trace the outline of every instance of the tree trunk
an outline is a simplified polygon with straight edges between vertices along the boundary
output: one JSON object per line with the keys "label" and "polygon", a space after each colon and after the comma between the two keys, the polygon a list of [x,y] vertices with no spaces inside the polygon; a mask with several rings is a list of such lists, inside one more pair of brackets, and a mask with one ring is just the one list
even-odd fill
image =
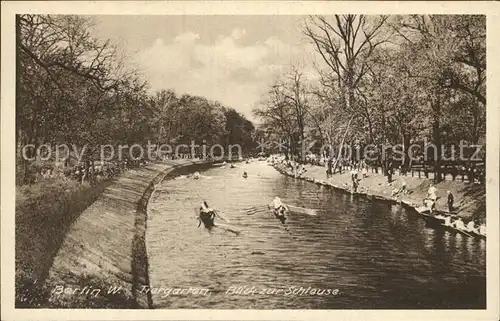
{"label": "tree trunk", "polygon": [[350,119],[348,123],[342,139],[341,142],[338,154],[334,164],[333,163],[333,167],[332,172],[335,173],[337,167],[342,154],[342,150],[345,140],[347,133],[350,127],[351,121],[353,120],[354,116],[353,114]]}
{"label": "tree trunk", "polygon": [[430,101],[433,119],[432,120],[432,126],[433,142],[436,146],[437,154],[434,160],[434,175],[435,175],[434,179],[436,183],[442,181],[441,172],[441,157],[442,149],[441,142],[440,119],[441,106],[440,105],[439,96]]}

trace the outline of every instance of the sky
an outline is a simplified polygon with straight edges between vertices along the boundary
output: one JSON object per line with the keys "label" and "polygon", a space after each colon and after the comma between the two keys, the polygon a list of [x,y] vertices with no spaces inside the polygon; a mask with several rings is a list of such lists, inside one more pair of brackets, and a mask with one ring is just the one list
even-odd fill
{"label": "sky", "polygon": [[300,16],[103,16],[92,16],[95,26],[93,32],[98,38],[113,40],[126,55],[129,63],[140,71],[149,83],[152,90],[173,89],[180,95],[184,93],[203,96],[211,100],[215,100],[242,113],[253,121],[252,109],[256,107],[266,93],[269,87],[278,76],[288,71],[292,63],[300,66],[308,79],[315,78],[315,73],[312,67],[313,47],[302,34],[300,27],[306,17]]}

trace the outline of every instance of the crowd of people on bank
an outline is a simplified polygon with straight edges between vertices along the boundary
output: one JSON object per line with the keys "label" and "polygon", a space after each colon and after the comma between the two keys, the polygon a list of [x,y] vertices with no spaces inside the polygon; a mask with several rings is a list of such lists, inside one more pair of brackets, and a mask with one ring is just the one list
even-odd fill
{"label": "crowd of people on bank", "polygon": [[[86,182],[93,184],[100,180],[106,180],[110,179],[116,175],[130,169],[142,166],[149,162],[144,159],[125,158],[120,160],[100,161],[80,161],[73,165],[70,165],[68,160],[60,162],[48,162],[42,165],[37,165],[36,169],[31,169],[28,183],[32,184],[40,181],[56,179],[72,179],[82,183]],[[171,153],[157,160],[165,162],[170,160],[183,159],[203,159],[210,160],[213,158],[209,155],[196,154],[188,153]]]}
{"label": "crowd of people on bank", "polygon": [[79,162],[73,166],[65,166],[64,162],[44,164],[39,170],[32,175],[31,183],[34,183],[46,180],[61,179],[71,179],[81,183],[87,182],[94,185],[99,180],[108,180],[118,174],[133,168],[145,165],[148,162],[144,160],[130,160],[126,159],[121,161]]}
{"label": "crowd of people on bank", "polygon": [[[301,163],[305,164],[326,167],[327,178],[337,172],[341,174],[346,171],[355,169],[361,172],[365,172],[378,173],[381,163],[370,161],[363,159],[359,160],[342,158],[338,159],[334,155],[329,156],[310,153],[306,155]],[[484,183],[485,175],[485,170],[484,166],[478,166],[473,162],[448,164],[442,165],[441,172],[446,175],[450,175],[453,181],[460,175],[463,182],[465,178],[470,182],[479,183]],[[418,157],[414,154],[414,161],[409,163],[388,160],[385,165],[389,179],[397,172],[401,175],[405,175],[411,171],[413,167],[417,173],[424,172],[426,177],[432,172],[431,165],[427,164],[425,167],[422,154]]]}

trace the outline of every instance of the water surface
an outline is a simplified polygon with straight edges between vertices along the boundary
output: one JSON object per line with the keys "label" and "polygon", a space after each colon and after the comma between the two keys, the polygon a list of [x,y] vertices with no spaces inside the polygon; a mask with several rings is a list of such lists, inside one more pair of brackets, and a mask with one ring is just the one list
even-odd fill
{"label": "water surface", "polygon": [[[202,172],[202,179],[169,179],[159,184],[150,201],[147,240],[151,284],[152,288],[205,288],[210,290],[209,295],[177,294],[153,293],[155,308],[199,308],[226,309],[239,308],[268,309],[374,309],[485,308],[486,297],[485,274],[485,241],[428,228],[417,214],[398,206],[341,193],[303,181],[284,176],[263,162],[249,164],[239,163],[237,168],[213,168]],[[210,231],[196,225],[195,210],[204,199],[231,221],[227,224],[242,232],[237,234],[219,227]],[[306,208],[317,209],[317,216],[291,214],[285,228],[268,212],[267,205],[275,196],[280,196],[285,203]],[[311,295],[311,289],[323,290],[322,295]],[[333,294],[338,288],[338,295],[326,295],[328,288]],[[242,178],[243,171],[248,171],[248,178]],[[238,291],[247,290],[247,294],[234,294]],[[268,294],[259,294],[265,288]]]}

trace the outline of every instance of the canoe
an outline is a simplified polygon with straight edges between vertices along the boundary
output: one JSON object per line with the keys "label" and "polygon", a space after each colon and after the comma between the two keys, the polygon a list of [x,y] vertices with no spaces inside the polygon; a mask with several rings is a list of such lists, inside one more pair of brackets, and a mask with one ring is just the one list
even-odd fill
{"label": "canoe", "polygon": [[227,163],[215,163],[211,165],[213,166],[217,166],[218,167],[227,165]]}
{"label": "canoe", "polygon": [[472,231],[468,231],[466,232],[477,238],[479,238],[486,239],[486,235],[480,234]]}
{"label": "canoe", "polygon": [[421,206],[414,209],[419,213],[422,214],[429,212],[430,212],[430,208],[426,206]]}
{"label": "canoe", "polygon": [[474,235],[473,235],[468,232],[458,229],[454,227],[442,224],[441,226],[442,228],[450,233],[459,233],[469,237],[474,237]]}
{"label": "canoe", "polygon": [[[268,205],[268,209],[270,210],[271,214],[272,215],[276,218],[279,219],[282,224],[285,224],[285,222],[287,218],[287,214],[289,214],[289,210],[287,209],[283,215],[278,214],[275,209]],[[284,207],[287,208],[287,206]]]}
{"label": "canoe", "polygon": [[430,225],[440,225],[444,224],[445,221],[444,218],[439,218],[433,215],[429,214],[421,213],[423,219]]}
{"label": "canoe", "polygon": [[206,228],[211,228],[215,226],[214,222],[215,214],[214,212],[208,213],[202,212],[200,211],[198,216],[200,221],[203,223]]}

